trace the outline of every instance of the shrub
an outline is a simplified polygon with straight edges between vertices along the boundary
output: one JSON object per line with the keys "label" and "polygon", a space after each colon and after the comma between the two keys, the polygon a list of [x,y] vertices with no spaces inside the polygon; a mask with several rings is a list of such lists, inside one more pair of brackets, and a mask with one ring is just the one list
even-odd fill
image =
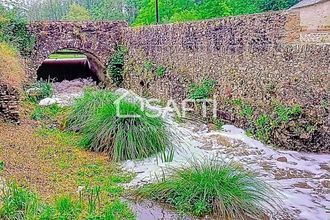
{"label": "shrub", "polygon": [[203,216],[207,214],[214,214],[223,219],[242,219],[247,216],[257,217],[257,219],[270,209],[279,208],[279,201],[276,191],[266,183],[259,179],[253,174],[240,168],[232,163],[224,162],[208,161],[204,162],[196,161],[191,162],[191,166],[178,169],[174,169],[172,174],[168,177],[162,178],[159,182],[146,185],[137,190],[135,194],[139,197],[147,197],[158,201],[165,202],[170,204],[180,211],[193,214],[199,216]]}
{"label": "shrub", "polygon": [[108,65],[108,69],[107,73],[112,80],[114,84],[119,87],[121,86],[124,79],[123,72],[125,57],[125,56],[128,52],[128,49],[123,46],[119,46],[117,50],[114,54]]}
{"label": "shrub", "polygon": [[0,6],[0,41],[4,41],[10,44],[16,48],[20,51],[21,55],[25,56],[30,55],[34,47],[35,43],[35,38],[29,32],[27,25],[27,20],[21,17],[13,10],[7,10]]}
{"label": "shrub", "polygon": [[85,90],[84,95],[82,98],[78,98],[75,102],[71,111],[69,114],[68,121],[68,125],[70,130],[80,130],[84,129],[86,125],[92,117],[96,114],[99,109],[106,105],[112,105],[116,97],[114,94],[107,90],[97,90],[87,89],[89,90]]}
{"label": "shrub", "polygon": [[84,147],[97,152],[106,152],[116,161],[120,161],[130,159],[140,159],[148,157],[160,152],[165,153],[167,146],[169,146],[169,141],[167,133],[166,134],[165,124],[161,118],[148,117],[145,111],[141,110],[139,105],[122,101],[119,105],[120,113],[123,115],[137,115],[134,117],[121,117],[117,116],[117,110],[115,105],[108,105],[101,107],[97,113],[92,116],[85,129],[83,130],[84,136],[82,143]]}
{"label": "shrub", "polygon": [[215,84],[216,86],[216,81],[210,80],[204,80],[201,85],[195,84],[190,85],[189,91],[188,91],[190,100],[191,99],[197,100],[200,99],[208,99],[213,91]]}

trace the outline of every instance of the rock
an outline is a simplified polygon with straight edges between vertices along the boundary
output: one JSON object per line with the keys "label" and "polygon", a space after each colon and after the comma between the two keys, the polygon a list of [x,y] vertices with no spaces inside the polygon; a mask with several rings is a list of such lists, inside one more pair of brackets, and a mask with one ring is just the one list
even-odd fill
{"label": "rock", "polygon": [[282,157],[277,158],[277,161],[282,162],[288,162],[288,161],[286,157],[282,156]]}
{"label": "rock", "polygon": [[58,103],[59,100],[55,98],[46,98],[44,99],[39,102],[40,107],[41,106],[48,106]]}
{"label": "rock", "polygon": [[328,188],[330,189],[330,180],[322,180],[321,183],[323,187]]}
{"label": "rock", "polygon": [[209,130],[214,131],[218,130],[216,125],[211,123],[210,123],[207,125]]}

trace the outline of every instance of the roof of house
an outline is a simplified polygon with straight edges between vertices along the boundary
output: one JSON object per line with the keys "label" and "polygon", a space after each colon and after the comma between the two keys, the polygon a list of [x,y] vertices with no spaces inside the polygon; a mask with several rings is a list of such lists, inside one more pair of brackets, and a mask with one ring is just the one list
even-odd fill
{"label": "roof of house", "polygon": [[330,0],[303,0],[301,1],[289,9],[295,9],[309,6],[324,2],[329,1]]}

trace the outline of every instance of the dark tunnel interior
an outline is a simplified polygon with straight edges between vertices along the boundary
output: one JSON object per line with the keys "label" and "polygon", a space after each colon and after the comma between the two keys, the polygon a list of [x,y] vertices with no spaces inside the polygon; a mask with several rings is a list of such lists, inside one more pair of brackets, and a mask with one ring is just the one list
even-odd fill
{"label": "dark tunnel interior", "polygon": [[60,82],[64,80],[73,80],[79,78],[91,78],[95,81],[99,82],[97,75],[96,68],[93,68],[92,64],[88,58],[83,55],[77,58],[75,56],[71,56],[67,53],[65,56],[53,58],[51,56],[42,63],[37,72],[38,80],[50,80],[54,82]]}

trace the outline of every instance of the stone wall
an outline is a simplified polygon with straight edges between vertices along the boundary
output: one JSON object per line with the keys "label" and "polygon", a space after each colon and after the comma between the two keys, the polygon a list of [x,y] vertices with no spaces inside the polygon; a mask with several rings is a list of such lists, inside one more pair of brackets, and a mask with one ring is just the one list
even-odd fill
{"label": "stone wall", "polygon": [[[273,103],[280,103],[286,106],[291,106],[297,104],[303,106],[304,114],[299,120],[305,125],[318,127],[312,132],[294,133],[292,126],[282,128],[272,134],[272,143],[280,147],[288,149],[318,152],[330,152],[330,120],[329,116],[330,62],[330,46],[325,44],[301,44],[300,39],[301,26],[299,12],[278,12],[219,19],[198,22],[130,28],[125,31],[123,39],[125,44],[129,50],[125,67],[125,79],[126,87],[132,89],[137,93],[163,99],[173,98],[179,100],[186,98],[189,87],[192,83],[199,83],[206,79],[216,80],[215,94],[221,104],[218,110],[220,116],[229,115],[231,122],[242,127],[248,127],[247,122],[233,111],[233,107],[226,104],[228,100],[241,99],[253,106],[258,115],[265,113],[272,114]],[[166,67],[166,74],[162,77],[156,76],[156,69],[160,66]],[[145,68],[151,63],[154,68]]]}
{"label": "stone wall", "polygon": [[[49,22],[34,22],[29,25],[29,30],[36,38],[36,44],[34,52],[31,57],[31,73],[33,77],[36,77],[36,73],[38,68],[42,63],[46,59],[53,53],[59,50],[66,49],[71,49],[79,51],[83,53],[96,64],[96,68],[104,70],[112,54],[115,50],[121,40],[122,28],[127,26],[127,22],[109,22],[105,21],[89,22],[82,22],[53,21]],[[103,76],[99,76],[100,80],[103,80]]]}
{"label": "stone wall", "polygon": [[0,84],[0,120],[10,121],[12,122],[19,123],[19,94],[17,90],[10,86],[5,84]]}

